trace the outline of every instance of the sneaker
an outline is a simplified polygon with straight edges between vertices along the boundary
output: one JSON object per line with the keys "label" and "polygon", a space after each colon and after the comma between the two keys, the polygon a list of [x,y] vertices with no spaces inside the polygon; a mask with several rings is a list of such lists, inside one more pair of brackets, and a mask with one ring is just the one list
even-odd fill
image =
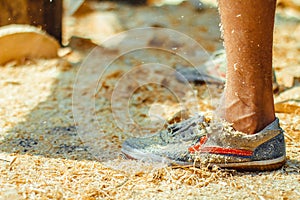
{"label": "sneaker", "polygon": [[[221,49],[214,52],[211,57],[213,61],[208,61],[198,67],[194,68],[190,67],[178,66],[176,68],[176,78],[181,82],[187,82],[185,81],[196,83],[196,84],[203,83],[220,84],[224,84],[226,79],[226,70],[227,66],[225,50]],[[279,85],[277,82],[276,75],[274,69],[272,69],[273,93],[277,93],[279,90]]]}
{"label": "sneaker", "polygon": [[286,159],[284,135],[283,131],[279,125],[279,119],[277,118],[270,124],[261,131],[252,135],[248,135],[234,130],[228,123],[222,122],[213,122],[207,119],[203,116],[196,116],[185,121],[169,126],[168,128],[153,135],[137,138],[131,138],[125,141],[122,146],[122,152],[126,157],[134,159],[168,163],[170,165],[193,165],[198,167],[205,166],[211,167],[215,165],[222,168],[230,168],[240,170],[271,170],[279,168],[284,164]]}

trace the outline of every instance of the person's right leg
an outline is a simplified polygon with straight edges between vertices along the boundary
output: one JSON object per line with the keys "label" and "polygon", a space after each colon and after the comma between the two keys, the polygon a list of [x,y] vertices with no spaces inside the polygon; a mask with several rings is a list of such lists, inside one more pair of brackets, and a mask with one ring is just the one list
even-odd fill
{"label": "person's right leg", "polygon": [[227,73],[224,97],[220,110],[218,111],[219,115],[227,121],[233,123],[233,127],[237,130],[248,134],[252,134],[261,130],[275,119],[273,98],[272,85],[272,50],[273,36],[274,16],[276,4],[276,0],[219,0],[219,7],[224,37],[224,41],[227,58]]}

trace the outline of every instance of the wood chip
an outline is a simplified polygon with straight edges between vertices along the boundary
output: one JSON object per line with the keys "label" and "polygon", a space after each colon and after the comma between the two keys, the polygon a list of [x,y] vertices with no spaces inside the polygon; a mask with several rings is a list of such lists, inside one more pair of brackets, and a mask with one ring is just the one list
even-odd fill
{"label": "wood chip", "polygon": [[45,58],[53,58],[57,57],[57,52],[59,48],[59,45],[57,41],[47,34],[39,29],[35,27],[27,25],[17,25],[13,24],[13,25],[4,26],[0,28],[0,65],[8,62],[16,60],[18,61],[26,59]]}

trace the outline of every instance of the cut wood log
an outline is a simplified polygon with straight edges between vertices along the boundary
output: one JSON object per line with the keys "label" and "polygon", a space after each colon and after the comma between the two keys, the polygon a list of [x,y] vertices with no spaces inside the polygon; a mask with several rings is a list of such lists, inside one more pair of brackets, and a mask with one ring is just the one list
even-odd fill
{"label": "cut wood log", "polygon": [[61,43],[62,39],[62,0],[49,0],[45,1],[37,0],[0,0],[0,26],[3,26],[11,24],[29,24],[35,26],[40,27],[48,33],[54,37]]}
{"label": "cut wood log", "polygon": [[60,46],[56,40],[41,30],[35,27],[27,25],[19,25],[13,24],[15,25],[11,25],[0,27],[0,65],[6,63],[10,61],[16,60],[17,61],[25,59],[42,58],[52,58],[57,57],[57,52]]}

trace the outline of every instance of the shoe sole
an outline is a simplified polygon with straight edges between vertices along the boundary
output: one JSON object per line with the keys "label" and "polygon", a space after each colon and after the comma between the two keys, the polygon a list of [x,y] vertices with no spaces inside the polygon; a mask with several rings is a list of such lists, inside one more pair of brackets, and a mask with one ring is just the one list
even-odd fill
{"label": "shoe sole", "polygon": [[240,171],[266,171],[275,170],[280,168],[285,164],[286,160],[286,156],[281,156],[281,157],[269,160],[253,161],[248,162],[232,163],[218,164],[220,163],[212,163],[208,164],[211,166],[215,165],[221,168],[225,168],[234,169]]}
{"label": "shoe sole", "polygon": [[[238,171],[268,171],[275,170],[280,168],[285,164],[286,160],[286,155],[270,160],[252,161],[248,162],[230,163],[226,163],[222,164],[218,163],[209,163],[207,167],[212,168],[213,166],[217,166],[221,168],[234,169]],[[165,163],[169,165],[182,165],[186,166],[191,165],[191,166],[202,167],[196,163],[187,162],[175,161],[166,158],[151,154],[142,152],[135,149],[133,149],[129,147],[123,146],[121,152],[129,159],[140,160],[145,161],[158,162]]]}

